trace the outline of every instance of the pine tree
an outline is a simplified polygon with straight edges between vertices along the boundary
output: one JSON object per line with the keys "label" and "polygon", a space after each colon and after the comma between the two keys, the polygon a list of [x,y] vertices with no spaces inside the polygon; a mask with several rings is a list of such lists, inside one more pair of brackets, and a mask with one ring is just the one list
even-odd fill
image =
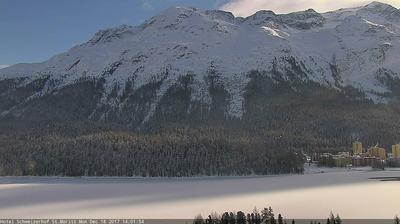
{"label": "pine tree", "polygon": [[283,224],[283,218],[281,214],[278,214],[278,224]]}
{"label": "pine tree", "polygon": [[270,224],[276,224],[276,221],[273,214],[270,220]]}
{"label": "pine tree", "polygon": [[236,217],[234,213],[232,212],[230,212],[229,215],[229,224],[236,224]]}
{"label": "pine tree", "polygon": [[339,215],[337,214],[336,218],[335,219],[335,223],[338,224],[342,224],[342,221]]}
{"label": "pine tree", "polygon": [[211,224],[219,224],[219,223],[221,219],[220,215],[216,212],[212,212],[208,217],[208,223]]}
{"label": "pine tree", "polygon": [[196,216],[193,222],[193,224],[205,224],[205,222],[202,216],[200,215],[202,214],[200,214]]}
{"label": "pine tree", "polygon": [[246,219],[247,223],[249,224],[253,224],[252,214],[253,216],[253,214],[248,213]]}
{"label": "pine tree", "polygon": [[246,224],[246,217],[245,213],[241,212],[243,211],[238,211],[236,217],[236,223],[239,224]]}
{"label": "pine tree", "polygon": [[230,219],[229,214],[228,212],[224,212],[221,217],[221,224],[229,224],[229,217]]}
{"label": "pine tree", "polygon": [[400,219],[397,215],[396,217],[395,215],[394,224],[400,224]]}
{"label": "pine tree", "polygon": [[261,212],[261,214],[262,222],[266,224],[275,224],[274,214],[272,208],[270,207],[268,208],[264,208]]}
{"label": "pine tree", "polygon": [[330,218],[329,217],[330,221],[330,224],[336,224],[336,220],[335,217],[331,211]]}
{"label": "pine tree", "polygon": [[261,222],[262,222],[260,213],[259,213],[257,208],[255,207],[253,210],[253,223],[256,224],[261,224]]}

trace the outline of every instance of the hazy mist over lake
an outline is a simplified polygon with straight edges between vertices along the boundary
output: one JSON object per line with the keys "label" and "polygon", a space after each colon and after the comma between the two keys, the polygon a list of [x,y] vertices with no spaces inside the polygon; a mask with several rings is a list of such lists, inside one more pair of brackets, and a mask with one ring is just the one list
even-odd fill
{"label": "hazy mist over lake", "polygon": [[250,211],[256,206],[260,209],[271,205],[277,213],[282,213],[288,218],[304,219],[317,218],[326,218],[330,212],[338,213],[345,219],[355,218],[374,219],[384,218],[389,219],[393,218],[395,214],[400,214],[399,199],[400,181],[384,181],[369,178],[399,176],[399,171],[352,171],[350,172],[340,172],[286,176],[259,177],[191,178],[54,178],[4,177],[0,178],[0,216],[7,218],[118,218],[191,218],[200,213],[206,215],[213,211],[222,212],[228,210],[241,210]]}

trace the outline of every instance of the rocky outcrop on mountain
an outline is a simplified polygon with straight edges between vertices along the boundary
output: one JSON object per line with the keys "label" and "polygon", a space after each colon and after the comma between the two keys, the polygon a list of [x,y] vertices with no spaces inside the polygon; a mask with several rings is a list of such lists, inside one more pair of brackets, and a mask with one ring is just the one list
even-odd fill
{"label": "rocky outcrop on mountain", "polygon": [[294,90],[300,85],[317,85],[345,94],[349,88],[356,89],[358,100],[371,100],[376,104],[393,102],[398,98],[394,91],[397,87],[396,82],[388,82],[400,78],[399,56],[400,52],[400,10],[386,4],[374,2],[363,7],[339,10],[321,14],[311,9],[306,11],[280,15],[270,11],[260,11],[246,18],[235,17],[230,13],[217,10],[204,11],[194,8],[177,7],[171,8],[135,27],[125,25],[100,31],[87,42],[74,47],[67,52],[55,56],[45,62],[33,64],[19,64],[0,70],[0,117],[55,119],[84,119],[96,121],[122,122],[131,127],[139,127],[156,120],[163,114],[175,121],[179,118],[193,120],[214,117],[221,119],[242,119],[248,111],[246,97],[253,79],[250,74],[254,71],[265,74],[275,85],[284,83]]}

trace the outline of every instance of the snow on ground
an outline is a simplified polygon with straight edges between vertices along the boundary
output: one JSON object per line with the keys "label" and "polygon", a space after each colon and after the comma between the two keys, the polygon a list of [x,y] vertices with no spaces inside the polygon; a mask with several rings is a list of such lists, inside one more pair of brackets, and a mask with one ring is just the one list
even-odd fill
{"label": "snow on ground", "polygon": [[167,178],[66,178],[44,177],[0,177],[0,217],[5,218],[156,218],[192,218],[199,213],[205,215],[213,211],[221,212],[227,210],[243,210],[249,213],[256,205],[259,209],[270,205],[278,212],[284,214],[289,218],[325,218],[331,212],[340,213],[343,218],[391,218],[396,214],[400,214],[398,203],[400,199],[398,192],[400,181],[381,181],[368,178],[375,177],[387,177],[400,176],[400,170],[386,171],[360,171],[278,176],[232,177]]}
{"label": "snow on ground", "polygon": [[[311,174],[324,173],[339,172],[343,172],[362,171],[373,171],[375,170],[371,167],[320,167],[316,164],[314,163],[310,165],[306,164],[304,166],[304,174]],[[400,169],[392,168],[388,168],[389,170],[394,171],[400,171]]]}

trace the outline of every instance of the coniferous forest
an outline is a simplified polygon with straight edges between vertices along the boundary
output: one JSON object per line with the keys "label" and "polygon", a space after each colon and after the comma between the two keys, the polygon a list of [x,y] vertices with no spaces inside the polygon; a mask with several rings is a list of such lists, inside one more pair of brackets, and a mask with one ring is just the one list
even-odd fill
{"label": "coniferous forest", "polygon": [[[247,214],[241,211],[235,212],[224,212],[221,214],[214,212],[209,215],[205,218],[200,215],[196,216],[193,221],[193,224],[295,224],[296,220],[293,219],[289,220],[285,219],[281,214],[275,215],[273,210],[270,206],[259,211],[255,207],[252,212]],[[323,223],[330,224],[342,224],[343,222],[338,214],[335,216],[332,212],[325,222],[311,220],[309,224],[319,224]],[[396,216],[395,220],[399,219]]]}
{"label": "coniferous forest", "polygon": [[[247,214],[241,211],[235,212],[224,212],[220,214],[216,212],[213,212],[206,217],[204,217],[200,214],[194,217],[193,224],[295,224],[297,220],[291,219],[287,219],[280,214],[276,215],[271,207],[267,208],[263,208],[260,212],[255,207],[252,212],[248,213]],[[323,221],[310,220],[310,224],[342,224],[347,223],[338,215],[340,214],[334,215],[331,211],[331,213],[327,219]],[[400,219],[396,215],[393,222],[395,224],[400,224]]]}
{"label": "coniferous forest", "polygon": [[83,134],[72,133],[68,136],[63,136],[53,133],[45,135],[39,134],[14,135],[4,134],[0,138],[1,150],[0,157],[0,175],[33,175],[90,176],[179,176],[220,175],[242,175],[288,173],[302,173],[303,159],[301,154],[284,148],[280,141],[268,141],[259,137],[247,136],[228,136],[223,129],[217,130],[206,126],[204,129],[188,130],[179,129],[174,132],[167,132],[155,134],[139,134],[132,132],[115,131]]}
{"label": "coniferous forest", "polygon": [[393,103],[385,104],[376,104],[365,98],[362,92],[350,87],[339,90],[311,82],[302,82],[298,80],[279,81],[282,75],[255,71],[248,74],[250,80],[244,93],[243,114],[240,118],[227,116],[229,94],[220,83],[218,75],[212,73],[208,78],[211,102],[207,104],[191,101],[191,88],[192,76],[182,76],[177,84],[171,87],[161,99],[151,116],[146,121],[146,117],[150,112],[150,106],[161,83],[155,82],[134,90],[127,84],[121,96],[110,96],[122,103],[118,110],[97,105],[103,90],[103,81],[90,78],[60,89],[55,93],[25,101],[25,97],[40,89],[44,82],[39,81],[24,87],[19,87],[15,80],[0,80],[0,108],[4,110],[13,107],[12,112],[0,118],[0,175],[49,175],[72,176],[190,176],[217,175],[258,175],[292,173],[301,173],[303,169],[303,153],[318,152],[349,151],[353,139],[359,139],[367,145],[383,142],[386,148],[399,141],[400,131],[400,119],[397,95],[392,96]]}

